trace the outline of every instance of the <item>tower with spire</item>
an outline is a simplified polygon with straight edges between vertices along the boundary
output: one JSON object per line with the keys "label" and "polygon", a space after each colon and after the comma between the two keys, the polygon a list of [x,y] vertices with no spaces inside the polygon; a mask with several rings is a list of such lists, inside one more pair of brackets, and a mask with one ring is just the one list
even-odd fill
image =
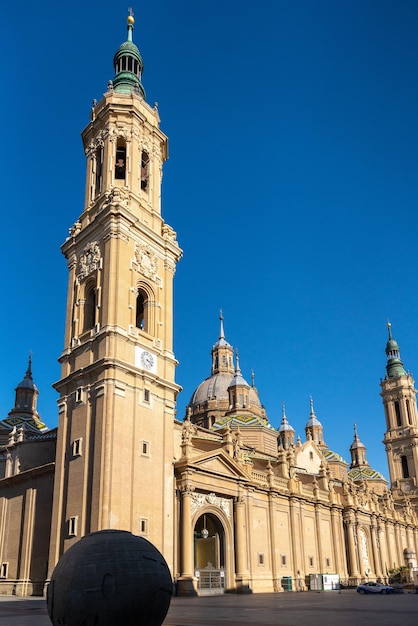
{"label": "tower with spire", "polygon": [[114,56],[114,76],[100,102],[93,101],[89,123],[82,133],[86,162],[86,186],[84,207],[62,248],[68,267],[68,295],[64,348],[60,358],[62,376],[54,386],[59,393],[59,420],[50,566],[52,570],[63,551],[85,534],[107,528],[124,529],[146,537],[162,551],[171,566],[173,557],[173,430],[176,396],[180,388],[175,381],[176,360],[173,353],[173,280],[176,264],[182,255],[174,231],[161,217],[161,188],[162,166],[167,157],[167,138],[161,130],[158,109],[147,104],[142,83],[143,63],[141,55],[133,40],[134,18],[131,13],[127,19],[127,37]]}
{"label": "tower with spire", "polygon": [[287,449],[294,445],[295,431],[293,427],[289,424],[287,419],[285,407],[285,403],[283,401],[282,406],[282,418],[281,423],[278,430],[278,446],[286,450]]}
{"label": "tower with spire", "polygon": [[227,414],[231,414],[238,410],[247,414],[255,414],[266,421],[264,409],[260,402],[254,382],[254,377],[252,373],[252,382],[250,386],[242,375],[239,363],[238,352],[235,357],[236,365],[234,363],[234,349],[225,337],[223,314],[221,310],[219,320],[220,324],[219,337],[212,347],[211,354],[212,363],[210,376],[203,381],[194,391],[188,405],[187,410],[193,423],[209,429],[217,422]]}
{"label": "tower with spire", "polygon": [[321,423],[318,419],[315,413],[314,408],[313,399],[311,395],[310,400],[310,413],[308,421],[305,427],[306,438],[310,438],[318,445],[320,449],[325,450],[328,448],[323,439],[323,427]]}
{"label": "tower with spire", "polygon": [[46,431],[47,427],[42,421],[37,409],[37,403],[39,394],[39,390],[34,382],[32,372],[32,355],[29,355],[28,364],[24,378],[22,380],[15,389],[15,401],[13,406],[6,419],[0,422],[0,443],[7,440],[8,434],[11,429],[15,429],[23,428],[27,434],[33,434]]}
{"label": "tower with spire", "polygon": [[391,485],[395,499],[402,500],[410,496],[418,503],[418,419],[416,401],[416,391],[411,374],[405,370],[401,358],[399,346],[392,334],[391,324],[388,322],[388,340],[386,346],[386,374],[381,383],[383,403],[386,421],[386,429],[384,440],[388,461]]}

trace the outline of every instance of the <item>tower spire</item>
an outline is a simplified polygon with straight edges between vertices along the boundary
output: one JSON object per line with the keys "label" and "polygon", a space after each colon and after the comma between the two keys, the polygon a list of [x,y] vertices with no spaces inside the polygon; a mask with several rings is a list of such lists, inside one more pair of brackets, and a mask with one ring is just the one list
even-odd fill
{"label": "tower spire", "polygon": [[129,42],[133,42],[133,35],[134,19],[134,15],[132,7],[128,8],[129,15],[127,19],[128,40]]}
{"label": "tower spire", "polygon": [[115,76],[113,80],[113,89],[119,93],[136,93],[145,99],[145,91],[142,84],[143,61],[138,48],[133,42],[133,31],[135,22],[132,9],[130,7],[127,19],[127,40],[121,44],[114,57],[114,64]]}
{"label": "tower spire", "polygon": [[32,375],[32,354],[30,353],[28,360],[28,366],[26,371],[25,378],[30,378],[28,379],[33,380]]}
{"label": "tower spire", "polygon": [[241,372],[239,362],[239,352],[237,347],[236,350],[236,361],[235,374],[237,375],[241,375]]}
{"label": "tower spire", "polygon": [[387,325],[388,329],[388,340],[385,351],[387,356],[386,373],[387,378],[394,378],[406,375],[406,372],[403,365],[400,355],[400,351],[399,346],[395,339],[393,338],[391,328],[391,324],[389,321]]}
{"label": "tower spire", "polygon": [[220,329],[219,340],[225,340],[224,330],[223,321],[224,320],[223,315],[222,309],[220,309]]}

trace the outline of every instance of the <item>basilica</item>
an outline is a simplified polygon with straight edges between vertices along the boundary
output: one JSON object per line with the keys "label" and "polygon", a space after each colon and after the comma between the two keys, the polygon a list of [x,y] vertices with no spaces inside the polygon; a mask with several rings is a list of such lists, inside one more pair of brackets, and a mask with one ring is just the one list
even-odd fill
{"label": "basilica", "polygon": [[176,265],[182,254],[173,229],[161,216],[161,178],[169,140],[160,128],[158,108],[147,104],[142,80],[143,60],[133,39],[134,17],[127,17],[127,37],[114,55],[114,76],[100,102],[94,101],[82,138],[86,161],[85,203],[61,248],[68,266],[68,294],[60,379],[54,386],[58,394],[58,428],[49,429],[37,412],[38,390],[34,381],[31,358],[22,381],[16,386],[14,407],[0,423],[0,594],[43,595],[53,570],[63,552],[85,535],[101,529],[125,529],[152,542],[166,558],[178,595],[232,592],[280,592],[284,590],[326,589],[341,582],[355,585],[361,580],[387,580],[391,571],[401,568],[407,581],[413,582],[417,571],[418,531],[418,420],[414,382],[402,363],[399,347],[388,324],[386,373],[381,383],[382,409],[390,483],[367,463],[366,449],[355,427],[348,462],[326,445],[326,435],[311,398],[303,440],[296,436],[283,407],[281,426],[272,428],[253,379],[248,383],[241,373],[238,354],[227,340],[222,313],[219,322],[219,335],[208,349],[208,377],[196,385],[184,416],[176,416],[176,398],[180,388],[175,379],[176,360],[173,350],[173,283]]}

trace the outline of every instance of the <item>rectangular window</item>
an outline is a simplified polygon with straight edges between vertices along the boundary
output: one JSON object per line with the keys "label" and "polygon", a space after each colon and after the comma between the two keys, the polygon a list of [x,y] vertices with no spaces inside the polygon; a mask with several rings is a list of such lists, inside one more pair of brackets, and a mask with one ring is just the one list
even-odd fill
{"label": "rectangular window", "polygon": [[150,391],[147,389],[145,389],[144,392],[144,402],[150,402]]}
{"label": "rectangular window", "polygon": [[258,564],[260,565],[264,565],[264,555],[263,553],[259,553],[258,556]]}
{"label": "rectangular window", "polygon": [[79,388],[77,388],[75,394],[75,402],[78,403],[82,402],[83,398],[83,391],[81,387]]}
{"label": "rectangular window", "polygon": [[8,576],[8,571],[9,563],[7,562],[2,562],[0,568],[0,578],[7,578]]}
{"label": "rectangular window", "polygon": [[81,456],[82,454],[82,438],[81,438],[74,440],[72,446],[72,452],[74,457]]}
{"label": "rectangular window", "polygon": [[281,564],[282,566],[286,566],[286,555],[282,555],[281,558]]}
{"label": "rectangular window", "polygon": [[146,441],[142,441],[142,443],[141,454],[145,456],[149,456],[149,442]]}
{"label": "rectangular window", "polygon": [[309,566],[312,567],[313,567],[314,563],[314,561],[313,557],[309,557]]}
{"label": "rectangular window", "polygon": [[326,558],[326,567],[330,567],[330,559],[328,558]]}
{"label": "rectangular window", "polygon": [[147,534],[148,530],[148,520],[145,518],[141,518],[140,521],[140,534]]}
{"label": "rectangular window", "polygon": [[69,536],[75,536],[77,535],[78,525],[78,516],[73,516],[75,517],[70,517],[68,521],[68,532]]}

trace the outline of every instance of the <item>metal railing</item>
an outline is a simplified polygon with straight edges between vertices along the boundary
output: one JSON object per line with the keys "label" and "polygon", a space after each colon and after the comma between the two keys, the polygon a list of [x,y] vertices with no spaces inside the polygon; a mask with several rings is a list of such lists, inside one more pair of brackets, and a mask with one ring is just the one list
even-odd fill
{"label": "metal railing", "polygon": [[206,568],[204,569],[196,570],[196,575],[198,582],[198,590],[201,592],[211,593],[216,592],[222,592],[225,588],[225,569]]}

